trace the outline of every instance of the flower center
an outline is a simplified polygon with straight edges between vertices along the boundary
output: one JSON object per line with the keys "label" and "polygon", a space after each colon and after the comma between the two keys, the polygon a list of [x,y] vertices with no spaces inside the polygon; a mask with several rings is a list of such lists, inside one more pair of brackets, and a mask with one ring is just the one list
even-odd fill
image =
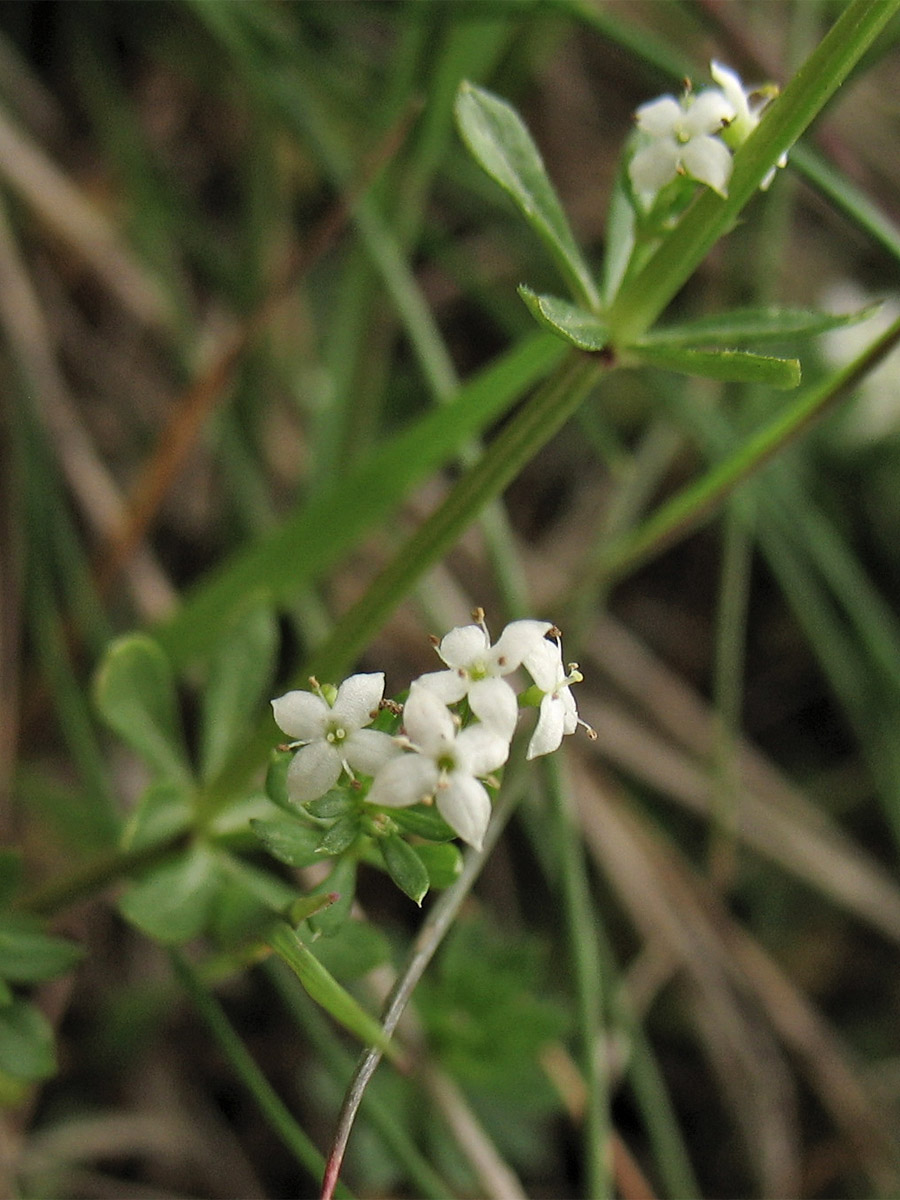
{"label": "flower center", "polygon": [[334,725],[328,729],[325,740],[334,745],[341,746],[347,737],[347,732],[341,725]]}

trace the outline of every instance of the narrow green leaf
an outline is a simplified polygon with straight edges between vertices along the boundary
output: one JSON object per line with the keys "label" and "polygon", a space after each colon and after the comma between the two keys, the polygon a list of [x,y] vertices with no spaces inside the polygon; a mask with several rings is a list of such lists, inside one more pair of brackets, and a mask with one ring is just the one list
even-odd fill
{"label": "narrow green leaf", "polygon": [[143,757],[156,773],[184,780],[190,776],[180,730],[174,680],[168,659],[158,644],[145,635],[129,635],[111,643],[94,680],[94,696],[97,707],[106,724]]}
{"label": "narrow green leaf", "polygon": [[83,955],[80,947],[64,939],[45,933],[40,922],[29,915],[17,913],[0,913],[0,977],[14,983],[36,983],[52,978],[69,970]]}
{"label": "narrow green leaf", "polygon": [[717,344],[725,346],[748,341],[759,342],[811,337],[832,329],[852,325],[866,320],[878,311],[880,304],[874,304],[852,313],[839,315],[800,309],[765,308],[736,310],[713,316],[708,316],[650,331],[635,344],[641,346],[712,346]]}
{"label": "narrow green leaf", "polygon": [[361,822],[361,814],[357,811],[351,811],[336,820],[332,826],[320,837],[320,855],[330,857],[340,855],[352,845],[359,835]]}
{"label": "narrow green leaf", "polygon": [[286,815],[264,820],[251,820],[250,824],[253,831],[273,857],[290,866],[298,868],[307,867],[322,859],[319,847],[322,835],[321,830],[304,825],[295,818]]}
{"label": "narrow green leaf", "polygon": [[246,737],[261,701],[270,685],[277,645],[277,628],[271,607],[260,603],[239,616],[226,631],[219,649],[213,660],[203,697],[200,751],[200,773],[205,782],[215,777],[236,745]]}
{"label": "narrow green leaf", "polygon": [[16,999],[0,1008],[0,1071],[19,1080],[36,1081],[53,1075],[57,1071],[52,1028],[35,1006],[20,998]]}
{"label": "narrow green leaf", "polygon": [[559,363],[567,350],[558,340],[543,333],[519,345],[458,390],[451,403],[434,410],[367,456],[267,535],[203,580],[171,621],[156,633],[174,662],[180,666],[208,651],[220,636],[221,625],[245,604],[245,598],[264,578],[274,601],[285,600],[312,582],[354,546],[368,529],[388,515],[411,489],[458,454],[460,449],[497,419],[535,383]]}
{"label": "narrow green leaf", "polygon": [[594,311],[599,308],[599,298],[595,283],[582,257],[554,188],[548,177],[539,152],[529,132],[515,110],[508,102],[464,80],[458,91],[455,109],[457,124],[462,137],[476,161],[510,196],[531,227],[546,244],[576,297]]}
{"label": "narrow green leaf", "polygon": [[798,359],[784,359],[759,355],[737,350],[704,351],[674,346],[642,345],[628,348],[628,359],[635,363],[726,382],[754,383],[784,390],[795,388],[800,383],[801,369]]}
{"label": "narrow green leaf", "polygon": [[309,995],[340,1024],[367,1046],[376,1046],[387,1056],[396,1062],[400,1056],[393,1044],[384,1034],[377,1020],[365,1011],[357,1002],[333,977],[287,924],[279,924],[269,934],[267,940],[272,949],[296,975]]}
{"label": "narrow green leaf", "polygon": [[378,847],[389,875],[398,888],[419,906],[427,892],[430,884],[430,878],[428,870],[416,851],[399,835],[389,835],[378,839]]}
{"label": "narrow green leaf", "polygon": [[197,936],[205,926],[219,880],[216,858],[205,846],[195,846],[190,851],[155,868],[123,894],[118,905],[126,918],[151,937],[166,944],[178,944]]}
{"label": "narrow green leaf", "polygon": [[578,349],[593,352],[602,351],[609,341],[609,331],[606,325],[596,316],[570,301],[550,295],[536,293],[526,285],[519,285],[518,293],[538,323]]}

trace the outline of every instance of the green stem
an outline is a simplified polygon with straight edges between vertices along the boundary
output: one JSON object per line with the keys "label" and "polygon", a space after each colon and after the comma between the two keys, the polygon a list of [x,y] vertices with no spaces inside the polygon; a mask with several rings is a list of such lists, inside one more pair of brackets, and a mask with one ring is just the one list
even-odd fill
{"label": "green stem", "polygon": [[852,0],[846,9],[737,153],[726,199],[706,189],[642,269],[623,285],[607,315],[614,343],[621,346],[633,342],[648,330],[716,242],[733,224],[781,155],[787,152],[827,103],[891,17],[900,9],[900,0]]}

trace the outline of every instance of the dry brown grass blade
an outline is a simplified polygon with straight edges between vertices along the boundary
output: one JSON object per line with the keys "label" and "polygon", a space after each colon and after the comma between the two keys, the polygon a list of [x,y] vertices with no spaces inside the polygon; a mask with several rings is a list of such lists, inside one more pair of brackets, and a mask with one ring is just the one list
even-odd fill
{"label": "dry brown grass blade", "polygon": [[[114,481],[95,452],[58,366],[51,333],[3,209],[0,206],[0,315],[8,340],[33,391],[38,414],[47,431],[64,476],[89,526],[102,538],[123,523],[126,509]],[[172,610],[175,594],[160,568],[145,550],[133,561],[128,578],[138,611],[148,619],[157,619]]]}
{"label": "dry brown grass blade", "polygon": [[622,805],[611,800],[612,784],[600,788],[582,771],[575,789],[586,843],[612,883],[638,929],[651,945],[661,940],[667,953],[674,957],[687,984],[696,1026],[744,1137],[747,1165],[758,1175],[763,1195],[781,1196],[795,1195],[800,1179],[799,1142],[796,1126],[796,1096],[789,1070],[775,1042],[746,993],[733,985],[716,932],[707,921],[700,920],[666,857],[652,849]]}
{"label": "dry brown grass blade", "polygon": [[895,1194],[900,1179],[890,1120],[868,1091],[840,1039],[761,946],[732,919],[707,881],[700,879],[673,847],[662,844],[634,813],[630,812],[610,781],[599,782],[584,770],[579,777],[579,812],[585,839],[594,856],[607,868],[634,919],[649,939],[663,938],[668,953],[674,954],[701,980],[714,963],[723,985],[748,997],[799,1063],[824,1109],[829,1112],[866,1171],[885,1196]]}
{"label": "dry brown grass blade", "polygon": [[[710,767],[714,742],[713,714],[691,688],[657,661],[630,633],[609,617],[603,619],[589,641],[586,658],[651,715],[679,746],[611,703],[584,703],[584,718],[597,728],[600,749],[612,761],[698,814],[709,816],[713,793]],[[883,933],[894,942],[900,941],[900,889],[884,869],[843,834],[835,824],[783,778],[775,766],[745,740],[740,745],[738,762],[742,792],[737,821],[741,839]]]}
{"label": "dry brown grass blade", "polygon": [[114,228],[102,214],[31,139],[0,109],[0,172],[7,183],[57,236],[88,265],[127,309],[144,324],[153,327],[166,326],[169,318],[162,291],[121,242]]}

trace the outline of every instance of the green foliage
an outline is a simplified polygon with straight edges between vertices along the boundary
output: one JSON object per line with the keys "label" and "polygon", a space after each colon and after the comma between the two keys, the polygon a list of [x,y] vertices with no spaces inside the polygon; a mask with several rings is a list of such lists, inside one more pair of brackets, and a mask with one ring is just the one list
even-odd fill
{"label": "green foliage", "polygon": [[598,308],[599,299],[592,276],[583,259],[555,190],[548,178],[539,152],[521,118],[506,101],[465,81],[459,89],[456,104],[456,118],[461,135],[478,163],[509,195],[529,225],[545,243],[577,298],[590,309]]}
{"label": "green foliage", "polygon": [[203,703],[199,763],[200,777],[207,782],[213,780],[237,747],[244,742],[262,703],[268,698],[278,644],[276,623],[269,605],[256,605],[225,625],[221,643],[211,662],[208,679],[202,693]]}
{"label": "green foliage", "polygon": [[187,782],[191,779],[183,742],[173,675],[168,659],[157,643],[145,635],[135,634],[119,639],[111,645],[96,675],[94,691],[95,703],[106,724],[140,755],[156,774]]}
{"label": "green foliage", "polygon": [[571,1022],[564,1005],[551,994],[548,949],[529,936],[512,936],[484,917],[459,921],[448,938],[436,964],[435,978],[424,980],[419,993],[420,1008],[431,1039],[443,1063],[460,1081],[482,1093],[538,1110],[554,1107],[553,1094],[540,1068],[541,1051],[568,1032]]}
{"label": "green foliage", "polygon": [[205,927],[211,912],[215,894],[221,882],[216,856],[208,847],[197,845],[189,850],[154,868],[125,892],[119,903],[123,915],[149,936],[166,944],[178,944],[196,937]]}

